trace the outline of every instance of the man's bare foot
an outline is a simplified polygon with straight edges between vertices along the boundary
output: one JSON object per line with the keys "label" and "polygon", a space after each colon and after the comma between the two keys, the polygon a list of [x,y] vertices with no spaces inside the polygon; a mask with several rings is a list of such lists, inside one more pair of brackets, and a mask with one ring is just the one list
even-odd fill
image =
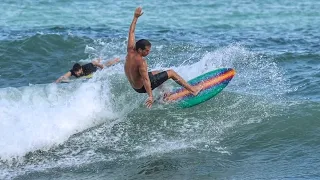
{"label": "man's bare foot", "polygon": [[195,96],[197,96],[199,92],[203,89],[203,82],[201,82],[201,83],[194,87],[193,86],[194,91],[192,92],[191,93]]}
{"label": "man's bare foot", "polygon": [[166,101],[164,102],[169,101],[169,98],[167,97],[169,97],[171,93],[169,92],[165,92],[163,95],[163,101]]}

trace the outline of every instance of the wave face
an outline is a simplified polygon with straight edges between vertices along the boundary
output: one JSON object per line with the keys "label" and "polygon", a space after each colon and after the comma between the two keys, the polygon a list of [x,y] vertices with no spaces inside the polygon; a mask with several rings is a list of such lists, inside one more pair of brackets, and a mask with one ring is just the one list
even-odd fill
{"label": "wave face", "polygon": [[[45,179],[49,177],[56,179],[247,179],[318,178],[319,156],[318,150],[320,105],[319,72],[319,3],[313,0],[296,3],[290,1],[240,2],[218,2],[213,3],[193,1],[187,2],[131,2],[123,0],[115,2],[88,1],[84,2],[49,2],[31,1],[15,2],[3,1],[4,7],[0,11],[4,16],[0,21],[0,117],[0,179]],[[151,110],[144,108],[145,95],[134,92],[125,78],[123,67],[126,53],[127,33],[134,9],[139,3],[143,4],[145,13],[137,23],[137,39],[144,38],[150,39],[152,46],[151,52],[147,59],[150,70],[173,69],[187,80],[217,68],[227,67],[234,68],[238,73],[218,96],[193,108],[181,109],[156,103]],[[70,83],[58,84],[51,83],[71,69],[74,63],[87,63],[100,56],[104,62],[119,56],[122,61],[114,66],[97,71],[91,79],[84,81],[78,79]],[[172,81],[167,81],[164,88],[172,88],[176,84]]]}

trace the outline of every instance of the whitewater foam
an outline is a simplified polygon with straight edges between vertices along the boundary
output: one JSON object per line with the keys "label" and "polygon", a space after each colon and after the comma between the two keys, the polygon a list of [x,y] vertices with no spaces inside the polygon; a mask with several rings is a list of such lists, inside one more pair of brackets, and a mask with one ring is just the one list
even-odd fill
{"label": "whitewater foam", "polygon": [[115,118],[116,116],[112,108],[112,103],[109,98],[109,85],[102,82],[89,82],[84,83],[56,84],[34,85],[26,87],[16,88],[8,88],[0,89],[0,115],[1,119],[0,134],[0,143],[1,141],[0,155],[1,159],[5,159],[17,156],[23,156],[25,153],[39,149],[47,149],[66,140],[73,134],[100,123],[105,118]]}
{"label": "whitewater foam", "polygon": [[257,53],[252,52],[240,44],[231,44],[231,45],[217,49],[213,51],[204,53],[202,57],[196,62],[192,64],[172,67],[175,70],[183,77],[187,80],[189,80],[195,77],[218,68],[233,68],[237,71],[235,77],[227,88],[231,88],[234,91],[241,93],[254,95],[267,96],[282,95],[290,91],[288,83],[285,79],[283,70],[273,61],[272,57],[267,57]]}

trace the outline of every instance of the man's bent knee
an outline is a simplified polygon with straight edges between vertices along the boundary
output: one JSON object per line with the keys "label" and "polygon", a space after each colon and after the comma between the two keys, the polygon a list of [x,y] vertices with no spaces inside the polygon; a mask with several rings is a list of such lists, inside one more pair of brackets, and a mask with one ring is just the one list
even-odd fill
{"label": "man's bent knee", "polygon": [[170,70],[167,70],[168,76],[169,78],[174,77],[175,77],[177,73],[173,70],[172,69],[168,69]]}

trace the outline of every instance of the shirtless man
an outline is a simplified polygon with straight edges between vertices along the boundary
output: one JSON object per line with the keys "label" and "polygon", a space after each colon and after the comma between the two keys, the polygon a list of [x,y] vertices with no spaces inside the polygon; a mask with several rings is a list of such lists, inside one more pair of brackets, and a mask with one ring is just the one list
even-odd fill
{"label": "shirtless man", "polygon": [[143,14],[141,6],[135,9],[133,20],[130,27],[129,32],[127,51],[126,61],[124,66],[126,75],[128,80],[135,91],[139,93],[147,93],[148,97],[145,104],[149,108],[151,108],[153,101],[153,97],[152,90],[159,86],[167,80],[172,78],[175,82],[184,87],[188,90],[195,96],[201,91],[203,85],[195,86],[191,86],[183,79],[173,70],[169,70],[160,72],[161,71],[156,71],[148,72],[148,68],[146,60],[142,57],[146,57],[150,53],[151,47],[151,43],[145,39],[141,39],[135,42],[135,29],[138,18]]}

